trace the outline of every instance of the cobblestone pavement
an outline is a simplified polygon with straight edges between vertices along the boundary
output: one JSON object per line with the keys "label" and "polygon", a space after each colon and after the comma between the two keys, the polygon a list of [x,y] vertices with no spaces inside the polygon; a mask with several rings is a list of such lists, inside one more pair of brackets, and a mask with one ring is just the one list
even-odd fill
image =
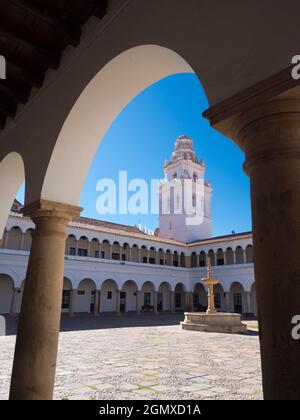
{"label": "cobblestone pavement", "polygon": [[[253,331],[246,335],[232,335],[205,333],[181,330],[179,323],[182,317],[177,315],[107,316],[102,315],[98,318],[86,317],[63,320],[60,340],[57,375],[55,390],[55,399],[110,399],[148,399],[152,400],[165,399],[262,399],[262,391],[258,335]],[[0,399],[7,399],[15,340],[15,335],[0,338]]]}

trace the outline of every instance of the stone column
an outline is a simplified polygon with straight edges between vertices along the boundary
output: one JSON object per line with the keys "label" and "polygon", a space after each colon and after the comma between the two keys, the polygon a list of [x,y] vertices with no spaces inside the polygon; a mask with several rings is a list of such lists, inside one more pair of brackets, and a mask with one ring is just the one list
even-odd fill
{"label": "stone column", "polygon": [[117,315],[120,315],[120,290],[117,290],[116,306],[116,311]]}
{"label": "stone column", "polygon": [[230,299],[230,292],[226,292],[225,295],[226,308],[226,312],[230,313],[231,312]]}
{"label": "stone column", "polygon": [[11,316],[15,316],[16,314],[16,309],[18,294],[20,293],[21,289],[17,288],[13,288],[13,294],[11,304],[10,310],[10,314]]}
{"label": "stone column", "polygon": [[158,314],[158,307],[157,309],[158,301],[158,292],[156,291],[154,291],[154,313],[157,314]]}
{"label": "stone column", "polygon": [[22,251],[24,248],[25,235],[22,231],[20,239],[19,251],[20,250]]}
{"label": "stone column", "polygon": [[258,313],[260,325],[260,337],[264,393],[265,398],[275,400],[279,399],[300,400],[300,360],[299,341],[293,340],[291,334],[293,316],[300,314],[299,298],[300,294],[300,283],[299,279],[300,267],[299,251],[300,247],[300,98],[300,89],[297,87],[286,92],[241,114],[234,124],[234,138],[246,154],[245,170],[250,177],[251,190],[256,282]]}
{"label": "stone column", "polygon": [[137,314],[141,314],[141,291],[138,291],[137,289],[136,296],[136,310]]}
{"label": "stone column", "polygon": [[74,217],[79,216],[81,209],[76,207],[43,200],[41,200],[24,208],[24,215],[31,217],[36,226],[33,236],[32,246],[28,265],[19,324],[11,382],[10,400],[51,400],[53,395],[60,324],[64,269],[64,259],[66,235],[65,231],[68,224]]}
{"label": "stone column", "polygon": [[78,256],[79,244],[79,242],[76,238],[75,243],[75,256]]}
{"label": "stone column", "polygon": [[87,258],[88,257],[92,257],[91,252],[91,241],[88,241]]}
{"label": "stone column", "polygon": [[250,292],[244,292],[246,293],[246,297],[247,307],[246,313],[251,313],[251,296]]}
{"label": "stone column", "polygon": [[233,264],[236,264],[236,252],[237,251],[233,250]]}
{"label": "stone column", "polygon": [[94,315],[97,316],[99,315],[99,290],[95,290],[95,298],[94,311]]}
{"label": "stone column", "polygon": [[193,312],[193,293],[191,292],[185,292],[185,311],[188,312]]}
{"label": "stone column", "polygon": [[170,291],[170,307],[171,313],[175,313],[175,293],[174,291]]}
{"label": "stone column", "polygon": [[77,293],[77,289],[72,289],[70,292],[70,301],[69,316],[72,317],[74,316],[75,312],[75,308]]}

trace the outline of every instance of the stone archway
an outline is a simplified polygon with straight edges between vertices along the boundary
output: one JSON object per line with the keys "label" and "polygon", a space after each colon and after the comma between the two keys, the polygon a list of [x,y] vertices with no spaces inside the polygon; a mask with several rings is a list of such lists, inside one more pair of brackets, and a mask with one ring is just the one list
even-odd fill
{"label": "stone archway", "polygon": [[77,290],[76,303],[75,312],[78,313],[93,313],[95,309],[94,307],[95,303],[95,299],[96,285],[94,281],[90,279],[83,279],[79,284]]}
{"label": "stone archway", "polygon": [[172,298],[171,293],[171,287],[169,283],[168,282],[164,282],[160,284],[158,291],[158,300],[157,298],[158,304],[158,311],[161,312],[171,311],[172,310],[171,299]]}
{"label": "stone archway", "polygon": [[100,298],[100,312],[117,312],[118,294],[118,286],[116,281],[112,279],[108,279],[103,282],[103,283],[101,287]]}
{"label": "stone archway", "polygon": [[120,299],[120,312],[136,312],[137,310],[137,297],[138,287],[135,281],[131,280],[128,280],[123,284],[122,289],[120,293],[121,294]]}

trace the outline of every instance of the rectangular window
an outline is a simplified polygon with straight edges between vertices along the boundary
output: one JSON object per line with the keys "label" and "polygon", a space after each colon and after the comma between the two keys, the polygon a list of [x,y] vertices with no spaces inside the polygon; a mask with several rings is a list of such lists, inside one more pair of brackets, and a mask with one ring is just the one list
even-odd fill
{"label": "rectangular window", "polygon": [[62,305],[62,309],[69,309],[70,305],[70,295],[71,291],[69,290],[63,290]]}
{"label": "rectangular window", "polygon": [[76,255],[76,248],[72,247],[71,246],[69,253],[69,255],[74,256]]}
{"label": "rectangular window", "polygon": [[148,261],[147,257],[143,257],[143,263],[148,263]]}
{"label": "rectangular window", "polygon": [[108,291],[107,294],[107,300],[112,300],[112,291]]}
{"label": "rectangular window", "polygon": [[77,294],[80,296],[81,296],[85,295],[85,291],[83,290],[78,290]]}
{"label": "rectangular window", "polygon": [[224,265],[224,259],[218,259],[217,261],[217,265],[220,266]]}
{"label": "rectangular window", "polygon": [[173,264],[173,266],[178,267],[178,261],[174,261]]}
{"label": "rectangular window", "polygon": [[155,264],[155,258],[149,258],[149,263],[151,264]]}
{"label": "rectangular window", "polygon": [[100,254],[99,251],[95,251],[95,258],[99,258]]}
{"label": "rectangular window", "polygon": [[201,259],[199,265],[201,267],[205,267],[205,261],[201,261]]}
{"label": "rectangular window", "polygon": [[160,265],[164,265],[164,260],[162,259],[160,259]]}
{"label": "rectangular window", "polygon": [[144,306],[151,306],[151,293],[144,293]]}
{"label": "rectangular window", "polygon": [[104,259],[105,259],[105,253],[103,250],[101,253],[101,258]]}
{"label": "rectangular window", "polygon": [[120,260],[120,254],[116,253],[112,253],[112,260]]}
{"label": "rectangular window", "polygon": [[126,261],[126,254],[122,254],[122,261]]}
{"label": "rectangular window", "polygon": [[78,249],[78,256],[83,257],[87,257],[87,250],[85,249]]}

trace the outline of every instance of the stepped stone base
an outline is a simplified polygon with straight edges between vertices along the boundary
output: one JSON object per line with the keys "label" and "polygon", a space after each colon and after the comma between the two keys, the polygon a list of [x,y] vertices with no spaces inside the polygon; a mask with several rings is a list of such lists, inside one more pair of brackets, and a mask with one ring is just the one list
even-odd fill
{"label": "stepped stone base", "polygon": [[187,330],[199,331],[204,332],[227,333],[236,334],[243,333],[247,332],[247,326],[241,322],[241,314],[225,313],[220,313],[208,315],[204,313],[185,313],[185,320],[181,323],[182,329]]}

